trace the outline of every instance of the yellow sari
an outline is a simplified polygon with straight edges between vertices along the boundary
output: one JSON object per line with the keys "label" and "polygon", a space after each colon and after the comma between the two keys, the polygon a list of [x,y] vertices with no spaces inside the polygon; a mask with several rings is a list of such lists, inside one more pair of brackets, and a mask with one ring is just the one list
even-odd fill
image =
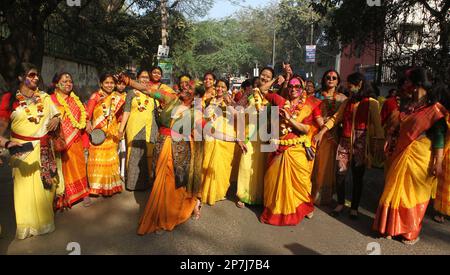
{"label": "yellow sari", "polygon": [[[45,189],[41,178],[40,155],[40,141],[32,141],[34,147],[33,151],[26,153],[19,157],[11,157],[12,174],[14,179],[14,200],[17,228],[16,237],[19,239],[24,239],[28,237],[49,233],[55,231],[53,204],[56,187],[54,183],[51,189]],[[24,108],[19,106],[11,113],[11,129],[13,133],[26,137],[38,138],[47,135],[46,128],[48,123],[58,112],[50,97],[45,92],[40,92],[40,96],[43,104],[44,109],[43,116],[38,124],[28,121],[27,115]],[[32,114],[37,114],[37,106],[28,101],[28,107]],[[14,136],[11,140],[21,143],[28,142]],[[63,179],[60,175],[58,185],[63,185]],[[62,171],[59,166],[58,172]]]}
{"label": "yellow sari", "polygon": [[[261,151],[261,141],[258,132],[257,124],[253,124],[246,120],[246,135],[250,140],[246,142],[247,150],[247,154],[242,154],[240,158],[237,184],[237,196],[241,202],[252,205],[263,203],[264,176],[267,157],[267,153]],[[253,98],[249,100],[249,106],[255,106],[255,102]],[[256,136],[256,140],[252,142],[252,136]],[[258,114],[252,114],[256,116]]]}
{"label": "yellow sari", "polygon": [[[303,218],[314,210],[311,194],[312,183],[311,182],[311,175],[313,166],[313,162],[308,160],[305,148],[303,143],[289,146],[280,146],[276,153],[271,153],[267,170],[264,179],[264,205],[265,209],[260,218],[260,222],[279,226],[295,225],[301,222]],[[312,121],[312,108],[306,103],[300,111],[295,121],[308,124],[305,119]],[[281,137],[280,140],[292,140],[298,137],[296,134],[289,133]],[[302,135],[301,137],[308,139],[310,143],[310,135]],[[311,132],[313,127],[309,127]],[[285,104],[283,103],[280,108]]]}
{"label": "yellow sari", "polygon": [[[89,150],[88,167],[87,171],[88,177],[88,181],[90,185],[90,194],[95,195],[111,196],[123,191],[122,180],[120,176],[118,149],[119,140],[118,135],[119,126],[118,117],[121,112],[125,100],[124,96],[116,92],[106,95],[100,92],[93,95],[88,105],[88,112],[91,105],[94,105],[91,118],[94,129],[102,129],[106,134],[106,140],[100,145],[96,146],[91,144]],[[110,113],[105,116],[102,105],[104,105],[106,110],[110,110]]]}
{"label": "yellow sari", "polygon": [[[214,138],[205,139],[204,148],[204,153],[202,177],[202,181],[203,185],[202,190],[202,202],[207,203],[210,205],[214,205],[217,201],[224,200],[230,185],[232,166],[236,144],[233,141],[229,142]],[[212,123],[212,127],[232,137],[235,137],[235,131],[233,125],[224,116],[220,116]]]}
{"label": "yellow sari", "polygon": [[418,237],[421,230],[423,218],[431,196],[433,186],[436,184],[437,178],[431,175],[429,170],[432,160],[432,142],[426,135],[422,134],[429,129],[440,119],[444,117],[443,112],[443,107],[437,104],[407,116],[401,120],[400,129],[400,133],[393,156],[390,160],[389,168],[386,174],[384,190],[380,200],[373,226],[373,229],[379,231],[381,234],[391,236],[401,236],[407,240],[414,240]]}

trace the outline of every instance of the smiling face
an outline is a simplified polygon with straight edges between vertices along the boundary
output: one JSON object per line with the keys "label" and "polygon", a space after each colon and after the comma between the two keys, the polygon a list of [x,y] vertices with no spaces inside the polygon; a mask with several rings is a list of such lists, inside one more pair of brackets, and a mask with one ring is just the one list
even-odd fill
{"label": "smiling face", "polygon": [[24,85],[31,90],[35,91],[38,87],[39,81],[39,77],[40,77],[36,69],[32,69],[28,71],[24,79],[23,80]]}
{"label": "smiling face", "polygon": [[302,95],[303,91],[300,80],[296,78],[294,78],[289,82],[288,86],[289,96],[291,100],[298,98]]}
{"label": "smiling face", "polygon": [[[148,72],[146,71],[142,71],[139,76],[137,80],[138,80],[139,83],[144,84],[148,84],[150,81],[150,76]],[[158,69],[157,71],[159,71]]]}
{"label": "smiling face", "polygon": [[212,75],[211,74],[207,74],[204,79],[203,81],[205,89],[207,90],[212,88],[214,85],[214,79]]}
{"label": "smiling face", "polygon": [[271,71],[266,69],[261,72],[259,79],[260,84],[262,85],[266,84],[272,80],[273,79],[273,75]]}
{"label": "smiling face", "polygon": [[216,95],[217,97],[221,97],[227,92],[227,88],[226,83],[225,83],[222,81],[218,81],[216,85]]}
{"label": "smiling face", "polygon": [[113,77],[107,77],[101,84],[101,86],[102,90],[109,94],[112,93],[115,87],[115,83]]}
{"label": "smiling face", "polygon": [[151,81],[157,83],[161,81],[162,76],[162,72],[159,69],[155,68],[157,69],[153,69],[151,73]]}
{"label": "smiling face", "polygon": [[68,74],[64,74],[60,79],[58,83],[57,84],[58,89],[63,93],[67,95],[68,95],[72,92],[73,88],[73,82],[71,76]]}

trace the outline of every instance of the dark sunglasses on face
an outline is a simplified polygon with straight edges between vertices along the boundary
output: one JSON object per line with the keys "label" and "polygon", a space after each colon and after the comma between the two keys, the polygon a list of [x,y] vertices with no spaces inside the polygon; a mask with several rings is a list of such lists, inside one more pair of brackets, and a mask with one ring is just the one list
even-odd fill
{"label": "dark sunglasses on face", "polygon": [[337,77],[335,76],[331,77],[333,76],[327,76],[326,79],[329,80],[337,80]]}
{"label": "dark sunglasses on face", "polygon": [[302,88],[301,85],[288,85],[288,88],[293,89],[291,88],[300,89]]}
{"label": "dark sunglasses on face", "polygon": [[29,73],[27,76],[27,77],[32,78],[38,77],[39,79],[39,74],[32,72],[33,73]]}

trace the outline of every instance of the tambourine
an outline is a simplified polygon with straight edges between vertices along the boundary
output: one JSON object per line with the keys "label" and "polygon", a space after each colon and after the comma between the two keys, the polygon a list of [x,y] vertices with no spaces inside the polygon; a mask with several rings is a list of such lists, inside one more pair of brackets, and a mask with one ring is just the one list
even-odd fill
{"label": "tambourine", "polygon": [[96,146],[103,144],[106,139],[106,134],[103,130],[99,129],[94,129],[89,136],[89,137],[91,144],[95,145]]}

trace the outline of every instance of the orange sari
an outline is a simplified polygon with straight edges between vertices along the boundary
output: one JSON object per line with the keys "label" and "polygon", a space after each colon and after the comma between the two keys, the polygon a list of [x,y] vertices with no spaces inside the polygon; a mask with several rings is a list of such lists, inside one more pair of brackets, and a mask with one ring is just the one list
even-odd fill
{"label": "orange sari", "polygon": [[70,110],[66,110],[62,104],[58,100],[56,95],[57,91],[50,97],[62,115],[62,122],[61,124],[62,130],[66,144],[66,150],[61,153],[62,165],[64,179],[65,189],[64,195],[58,198],[56,205],[57,210],[65,207],[70,208],[75,203],[88,196],[89,196],[89,189],[87,183],[86,164],[82,139],[83,132],[73,126],[66,112],[71,112],[74,118],[79,122],[81,115],[81,111],[72,97],[67,97],[65,100]]}
{"label": "orange sari", "polygon": [[[122,108],[125,101],[125,96],[115,92],[108,95],[101,91],[92,95],[87,108],[89,116],[91,119],[94,129],[102,129],[106,134],[106,140],[100,145],[96,146],[91,144],[89,151],[88,168],[87,170],[90,187],[90,194],[95,195],[111,196],[117,193],[123,192],[123,182],[120,176],[118,149],[119,140],[118,136],[119,122],[119,118],[122,112]],[[107,112],[105,116],[104,109]]]}

